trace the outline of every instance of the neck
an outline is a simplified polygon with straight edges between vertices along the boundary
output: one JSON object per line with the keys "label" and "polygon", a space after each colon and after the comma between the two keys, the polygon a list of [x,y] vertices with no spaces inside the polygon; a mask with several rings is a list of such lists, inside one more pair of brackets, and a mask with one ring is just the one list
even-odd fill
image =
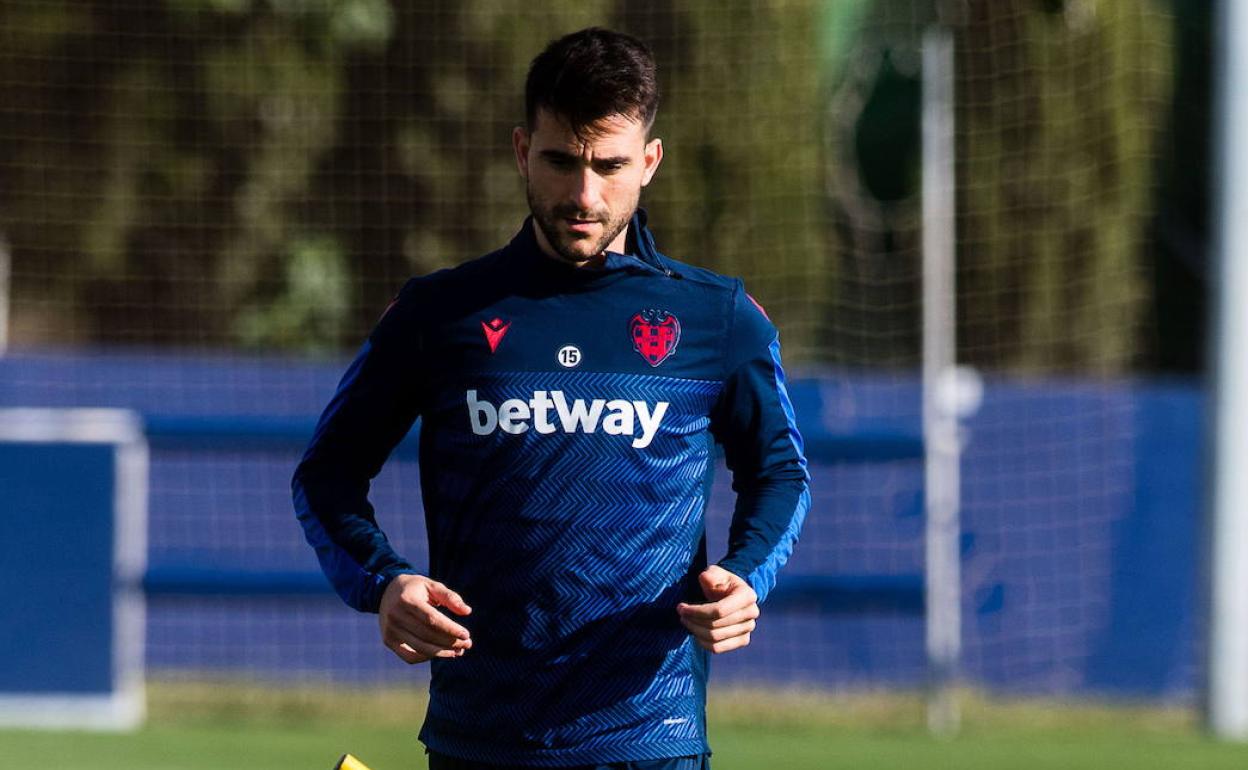
{"label": "neck", "polygon": [[581,260],[571,260],[555,251],[534,218],[531,225],[541,252],[546,256],[559,262],[578,268],[598,268],[604,264],[606,250],[624,254],[627,247],[627,237],[631,224],[625,227],[615,239],[608,245],[607,249],[594,255]]}

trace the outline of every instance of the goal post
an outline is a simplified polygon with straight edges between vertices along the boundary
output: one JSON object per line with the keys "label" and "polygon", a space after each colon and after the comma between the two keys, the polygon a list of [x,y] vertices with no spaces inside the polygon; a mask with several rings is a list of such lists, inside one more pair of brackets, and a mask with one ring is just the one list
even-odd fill
{"label": "goal post", "polygon": [[1248,475],[1243,472],[1248,459],[1248,354],[1248,305],[1242,300],[1248,291],[1248,149],[1243,137],[1248,136],[1248,52],[1242,44],[1248,40],[1248,0],[1221,0],[1221,23],[1213,24],[1220,37],[1215,56],[1216,109],[1215,152],[1221,159],[1214,164],[1215,184],[1214,257],[1217,269],[1211,273],[1213,296],[1210,417],[1211,445],[1209,553],[1210,561],[1208,668],[1206,675],[1206,707],[1209,729],[1220,738],[1248,740],[1248,595],[1244,589],[1248,577]]}
{"label": "goal post", "polygon": [[958,730],[959,714],[954,692],[961,644],[959,538],[960,453],[956,401],[947,390],[958,387],[954,378],[956,362],[954,102],[953,95],[954,71],[953,40],[949,30],[936,25],[926,31],[922,43],[922,272],[923,276],[922,371],[923,394],[922,419],[925,448],[925,511],[926,650],[929,672],[928,726],[935,734],[948,735]]}
{"label": "goal post", "polygon": [[4,355],[8,348],[9,330],[10,277],[11,271],[11,263],[8,245],[3,232],[0,230],[0,356]]}

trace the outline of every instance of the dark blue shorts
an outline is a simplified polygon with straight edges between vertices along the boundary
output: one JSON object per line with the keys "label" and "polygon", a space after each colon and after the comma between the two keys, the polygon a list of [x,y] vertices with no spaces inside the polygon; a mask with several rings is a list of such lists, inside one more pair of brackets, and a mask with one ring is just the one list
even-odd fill
{"label": "dark blue shorts", "polygon": [[[631,761],[603,764],[581,765],[559,768],[551,770],[710,770],[709,754],[651,760]],[[521,766],[485,764],[456,758],[430,751],[428,755],[428,770],[532,770],[530,766]]]}

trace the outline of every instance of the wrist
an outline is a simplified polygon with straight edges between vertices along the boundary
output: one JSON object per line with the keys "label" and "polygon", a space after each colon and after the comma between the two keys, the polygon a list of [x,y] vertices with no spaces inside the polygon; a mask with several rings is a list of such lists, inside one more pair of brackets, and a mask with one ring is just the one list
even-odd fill
{"label": "wrist", "polygon": [[378,599],[376,611],[380,611],[387,598],[391,593],[401,591],[403,586],[410,578],[421,577],[413,568],[408,567],[391,570],[378,575],[377,593]]}

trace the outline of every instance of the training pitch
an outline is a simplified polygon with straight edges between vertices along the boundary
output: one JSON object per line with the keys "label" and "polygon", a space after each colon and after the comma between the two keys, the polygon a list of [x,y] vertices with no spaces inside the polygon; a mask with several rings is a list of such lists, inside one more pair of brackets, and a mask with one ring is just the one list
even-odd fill
{"label": "training pitch", "polygon": [[[1248,746],[1219,744],[1200,735],[1192,711],[1032,701],[996,701],[964,694],[965,727],[958,739],[938,740],[926,735],[920,699],[903,695],[831,695],[754,690],[712,690],[710,715],[714,770],[810,770],[910,768],[973,770],[1130,767],[1134,770],[1248,768]],[[0,746],[7,766],[63,768],[69,770],[214,770],[227,767],[254,770],[328,770],[342,753],[350,751],[375,770],[411,770],[425,767],[423,751],[415,736],[423,706],[421,695],[396,690],[366,691],[319,687],[265,688],[235,683],[157,683],[149,688],[149,726],[133,734],[99,734],[0,730]]]}

